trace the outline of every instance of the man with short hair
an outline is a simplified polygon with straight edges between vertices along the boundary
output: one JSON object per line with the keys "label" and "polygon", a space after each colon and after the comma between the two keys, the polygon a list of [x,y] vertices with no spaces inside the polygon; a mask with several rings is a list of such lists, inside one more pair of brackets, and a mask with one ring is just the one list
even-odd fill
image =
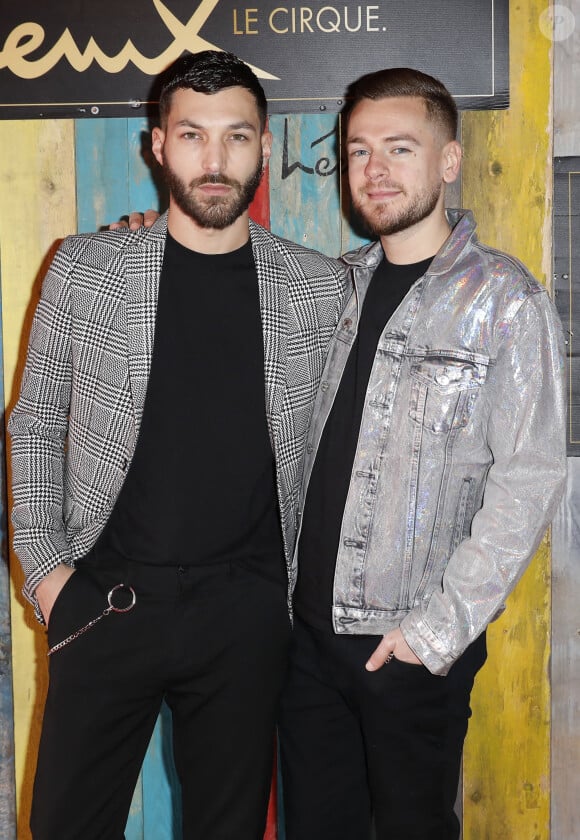
{"label": "man with short hair", "polygon": [[555,510],[565,479],[563,340],[556,312],[545,290],[516,259],[478,243],[471,213],[444,210],[445,186],[457,179],[461,158],[455,101],[440,82],[418,71],[400,67],[368,74],[352,86],[345,122],[345,142],[352,202],[378,241],[344,256],[355,286],[330,345],[308,440],[296,557],[298,574],[294,600],[295,624],[289,677],[283,693],[280,729],[287,840],[368,840],[373,821],[377,840],[457,840],[460,825],[453,811],[473,680],[486,659],[485,632],[531,559]]}
{"label": "man with short hair", "polygon": [[252,71],[232,54],[208,51],[179,59],[165,78],[160,101],[160,125],[153,130],[153,150],[170,187],[170,210],[149,229],[69,237],[61,246],[46,277],[33,325],[20,397],[11,416],[14,547],[26,574],[25,593],[48,628],[50,675],[30,821],[35,840],[118,840],[122,837],[138,773],[163,699],[172,711],[175,760],[182,791],[184,838],[262,840],[272,767],[275,714],[290,636],[286,568],[293,550],[303,449],[326,348],[337,321],[345,288],[344,269],[336,262],[275,236],[249,220],[248,209],[270,155],[264,92]]}

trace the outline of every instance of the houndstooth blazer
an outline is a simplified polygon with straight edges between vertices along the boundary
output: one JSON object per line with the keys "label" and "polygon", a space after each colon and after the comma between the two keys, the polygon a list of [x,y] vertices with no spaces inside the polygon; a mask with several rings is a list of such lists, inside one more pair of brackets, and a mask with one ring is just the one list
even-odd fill
{"label": "houndstooth blazer", "polygon": [[[20,396],[9,420],[12,459],[14,548],[26,575],[24,595],[35,604],[34,591],[40,580],[61,562],[71,566],[92,548],[108,519],[130,465],[140,427],[152,355],[158,289],[167,229],[166,214],[150,229],[111,231],[68,237],[58,251],[46,277],[33,322]],[[279,238],[251,221],[250,234],[257,271],[263,332],[267,422],[276,462],[279,504],[287,562],[289,566],[296,532],[296,510],[304,449],[314,399],[323,367],[326,348],[340,314],[347,286],[341,263]]]}

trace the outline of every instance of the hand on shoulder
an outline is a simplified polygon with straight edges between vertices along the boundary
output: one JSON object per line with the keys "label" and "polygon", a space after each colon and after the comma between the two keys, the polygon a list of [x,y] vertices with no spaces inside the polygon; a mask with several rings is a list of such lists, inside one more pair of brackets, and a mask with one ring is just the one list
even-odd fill
{"label": "hand on shoulder", "polygon": [[136,211],[131,212],[128,217],[124,217],[118,221],[110,224],[108,229],[113,230],[128,228],[131,230],[137,230],[141,227],[150,228],[159,217],[159,212],[152,209],[148,209],[143,213]]}

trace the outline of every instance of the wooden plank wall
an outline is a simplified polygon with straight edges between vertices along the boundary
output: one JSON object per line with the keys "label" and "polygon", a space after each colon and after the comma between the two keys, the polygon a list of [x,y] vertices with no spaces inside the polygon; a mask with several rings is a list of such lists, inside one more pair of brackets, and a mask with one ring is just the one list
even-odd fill
{"label": "wooden plank wall", "polygon": [[[474,715],[464,756],[464,836],[470,840],[541,840],[550,836],[550,696],[549,673],[550,641],[550,549],[547,539],[510,600],[506,614],[489,629],[489,661],[478,677],[472,705]],[[481,239],[518,256],[543,283],[551,278],[551,174],[552,170],[551,93],[551,41],[541,33],[540,22],[547,5],[543,0],[510,3],[510,107],[508,111],[465,113],[461,132],[467,158],[462,181],[464,204],[474,209]]]}
{"label": "wooden plank wall", "polygon": [[[147,122],[143,120],[17,121],[0,123],[0,256],[4,337],[4,376],[7,407],[14,403],[30,321],[42,277],[57,241],[69,232],[94,230],[133,208],[156,206],[163,191],[151,173]],[[490,633],[490,661],[478,679],[464,771],[464,836],[467,840],[548,838],[550,805],[550,696],[548,670],[550,619],[550,550],[546,541],[505,614]],[[537,0],[512,0],[510,38],[512,91],[510,112],[466,114],[462,121],[466,155],[463,179],[464,203],[476,211],[483,240],[517,254],[544,280],[549,272],[550,42],[540,35],[538,21],[546,3]],[[347,223],[348,208],[341,189],[334,116],[318,115],[273,116],[270,123],[275,139],[268,190],[254,210],[276,232],[335,255],[361,241]],[[45,641],[19,594],[22,581],[17,562],[11,563],[15,767],[19,840],[28,839],[27,818],[42,703],[46,686]],[[178,807],[168,750],[170,721],[163,711],[136,792],[127,831],[127,840],[170,840],[179,836]],[[0,823],[0,836],[10,838]],[[276,834],[271,823],[269,840]]]}
{"label": "wooden plank wall", "polygon": [[[12,658],[10,616],[10,591],[8,559],[7,505],[6,492],[4,423],[0,428],[0,835],[7,840],[16,840],[15,810],[14,758],[13,723]],[[0,406],[4,406],[3,380],[0,363]],[[2,356],[2,333],[0,324],[0,361]]]}

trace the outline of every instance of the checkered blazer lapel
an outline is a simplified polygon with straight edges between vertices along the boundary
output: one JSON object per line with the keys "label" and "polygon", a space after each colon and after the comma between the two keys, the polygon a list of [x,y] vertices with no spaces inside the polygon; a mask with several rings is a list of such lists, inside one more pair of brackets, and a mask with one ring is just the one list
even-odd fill
{"label": "checkered blazer lapel", "polygon": [[128,250],[125,256],[125,265],[120,268],[124,271],[126,284],[127,320],[127,346],[130,387],[133,401],[133,408],[136,431],[140,428],[152,358],[159,284],[162,267],[167,228],[167,216],[165,213],[153,226],[147,239]]}
{"label": "checkered blazer lapel", "polygon": [[286,381],[287,327],[288,290],[285,267],[279,261],[269,241],[263,239],[261,227],[251,222],[250,227],[252,245],[258,280],[260,308],[264,349],[264,371],[267,419],[271,441],[274,441],[281,409]]}

